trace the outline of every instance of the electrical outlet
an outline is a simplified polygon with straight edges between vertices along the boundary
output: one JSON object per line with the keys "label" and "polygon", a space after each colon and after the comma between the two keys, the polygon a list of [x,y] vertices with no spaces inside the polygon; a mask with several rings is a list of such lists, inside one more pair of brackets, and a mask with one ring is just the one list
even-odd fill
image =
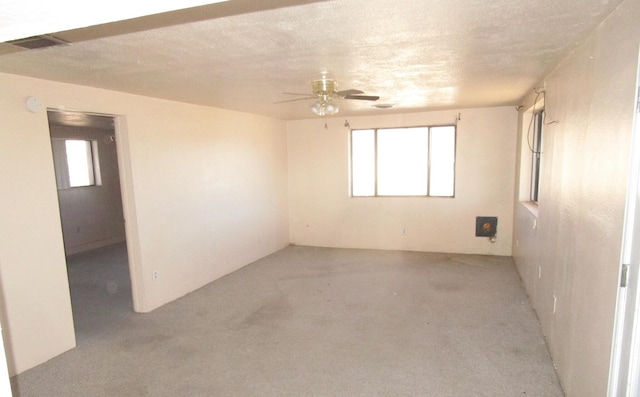
{"label": "electrical outlet", "polygon": [[403,228],[401,229],[401,233],[404,237],[404,235],[407,235],[408,231],[407,232],[407,228]]}
{"label": "electrical outlet", "polygon": [[159,276],[157,271],[153,271],[152,274],[152,280],[154,281],[158,280]]}
{"label": "electrical outlet", "polygon": [[538,279],[541,279],[541,266],[539,266],[538,269]]}
{"label": "electrical outlet", "polygon": [[557,313],[556,312],[557,304],[557,299],[554,293],[553,298],[553,314]]}

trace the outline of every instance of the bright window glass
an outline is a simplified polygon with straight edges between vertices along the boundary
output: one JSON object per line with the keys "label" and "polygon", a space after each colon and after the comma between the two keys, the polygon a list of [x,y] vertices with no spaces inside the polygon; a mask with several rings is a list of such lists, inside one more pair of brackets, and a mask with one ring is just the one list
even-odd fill
{"label": "bright window glass", "polygon": [[430,165],[429,174],[430,178],[429,194],[432,196],[454,196],[455,154],[455,126],[444,126],[442,127],[431,127],[430,155]]}
{"label": "bright window glass", "polygon": [[405,128],[401,129],[384,129],[378,130],[377,143],[377,177],[378,187],[377,194],[384,196],[416,196],[427,195],[428,167],[427,157],[428,153],[428,128]]}
{"label": "bright window glass", "polygon": [[424,127],[351,130],[351,169],[352,197],[382,196],[430,196],[453,197],[455,189],[455,154],[456,132],[455,126],[439,126],[435,127]]}
{"label": "bright window glass", "polygon": [[351,135],[352,141],[352,194],[355,196],[375,196],[375,139],[374,130],[354,130]]}
{"label": "bright window glass", "polygon": [[95,183],[93,167],[92,148],[91,141],[85,140],[66,140],[65,144],[69,177],[69,187],[93,186]]}

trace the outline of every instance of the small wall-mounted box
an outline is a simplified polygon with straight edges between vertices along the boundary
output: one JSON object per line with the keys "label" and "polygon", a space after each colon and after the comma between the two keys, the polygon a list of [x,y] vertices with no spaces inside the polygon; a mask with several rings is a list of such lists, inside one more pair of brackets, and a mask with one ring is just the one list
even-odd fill
{"label": "small wall-mounted box", "polygon": [[478,216],[476,219],[476,237],[494,237],[497,233],[497,217]]}

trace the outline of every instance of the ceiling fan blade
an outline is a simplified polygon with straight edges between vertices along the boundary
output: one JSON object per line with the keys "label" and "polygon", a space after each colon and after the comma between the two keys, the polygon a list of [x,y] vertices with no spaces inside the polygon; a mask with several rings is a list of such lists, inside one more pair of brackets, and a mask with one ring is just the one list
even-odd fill
{"label": "ceiling fan blade", "polygon": [[346,97],[352,95],[356,95],[365,93],[363,91],[352,89],[348,89],[350,90],[345,90],[336,92],[337,95],[341,97]]}
{"label": "ceiling fan blade", "polygon": [[379,100],[380,97],[379,96],[359,95],[348,95],[343,98],[345,99],[351,99],[362,100],[375,101]]}
{"label": "ceiling fan blade", "polygon": [[[285,103],[288,102],[299,101],[304,100],[315,99],[318,97],[314,96],[308,96],[304,98],[299,98],[287,100],[277,101],[278,102],[273,102],[273,104]],[[304,94],[307,95],[309,94]]]}

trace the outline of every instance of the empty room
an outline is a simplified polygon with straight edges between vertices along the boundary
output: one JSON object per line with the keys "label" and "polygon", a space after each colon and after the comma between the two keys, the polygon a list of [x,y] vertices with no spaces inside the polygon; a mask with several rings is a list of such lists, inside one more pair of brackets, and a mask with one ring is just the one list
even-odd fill
{"label": "empty room", "polygon": [[636,322],[640,257],[639,209],[640,160],[638,74],[640,47],[640,4],[637,0],[527,1],[428,1],[250,0],[85,5],[72,1],[37,4],[2,1],[0,17],[0,249],[0,320],[4,353],[0,366],[0,396],[639,396],[640,328]]}

